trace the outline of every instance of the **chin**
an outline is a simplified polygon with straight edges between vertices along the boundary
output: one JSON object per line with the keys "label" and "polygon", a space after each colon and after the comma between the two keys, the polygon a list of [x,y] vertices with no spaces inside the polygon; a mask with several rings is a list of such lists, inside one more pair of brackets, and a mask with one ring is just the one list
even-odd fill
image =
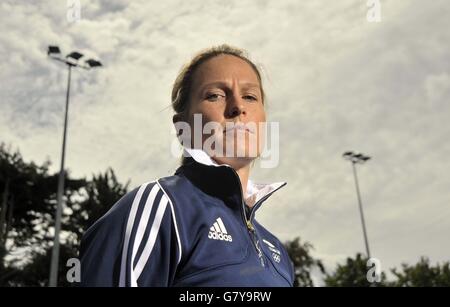
{"label": "chin", "polygon": [[233,158],[227,157],[211,157],[219,164],[225,164],[229,165],[234,169],[239,169],[247,166],[251,164],[256,158],[257,157],[231,157]]}
{"label": "chin", "polygon": [[[259,155],[260,151],[257,145],[259,145],[254,137],[247,137],[243,140],[239,140],[235,138],[229,139],[219,138],[214,144],[220,146],[215,146],[212,148],[203,148],[210,156],[214,160],[219,164],[227,164],[231,166],[236,169],[244,167],[252,163]],[[227,148],[230,148],[231,153],[227,151]]]}

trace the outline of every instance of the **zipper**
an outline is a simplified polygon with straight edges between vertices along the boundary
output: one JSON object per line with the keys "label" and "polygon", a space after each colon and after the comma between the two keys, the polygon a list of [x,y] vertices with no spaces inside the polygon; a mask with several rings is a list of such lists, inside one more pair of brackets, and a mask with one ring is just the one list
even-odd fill
{"label": "zipper", "polygon": [[263,253],[259,241],[258,236],[254,227],[251,222],[255,211],[261,204],[264,201],[272,194],[279,189],[287,183],[285,183],[271,192],[266,195],[255,204],[251,209],[249,218],[247,218],[245,211],[245,204],[243,194],[242,185],[239,177],[236,171],[228,165],[238,180],[240,190],[241,202],[242,207],[240,211],[250,236],[252,242],[256,250],[261,266],[264,267],[266,266]]}
{"label": "zipper", "polygon": [[262,267],[265,267],[265,263],[262,251],[259,245],[259,240],[258,240],[256,232],[252,224],[250,219],[247,219],[245,211],[245,204],[243,194],[242,185],[240,181],[240,179],[236,171],[231,167],[227,165],[233,172],[233,173],[237,179],[239,184],[240,193],[241,205],[241,215],[243,218],[244,223],[246,226],[252,242],[255,248]]}

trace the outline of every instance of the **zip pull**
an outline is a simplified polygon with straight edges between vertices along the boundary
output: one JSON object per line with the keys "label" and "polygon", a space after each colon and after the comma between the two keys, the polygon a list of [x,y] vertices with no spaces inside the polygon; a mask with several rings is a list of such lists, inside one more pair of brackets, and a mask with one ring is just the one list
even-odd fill
{"label": "zip pull", "polygon": [[247,227],[251,232],[254,232],[254,228],[253,225],[252,225],[250,220],[248,220],[246,221]]}

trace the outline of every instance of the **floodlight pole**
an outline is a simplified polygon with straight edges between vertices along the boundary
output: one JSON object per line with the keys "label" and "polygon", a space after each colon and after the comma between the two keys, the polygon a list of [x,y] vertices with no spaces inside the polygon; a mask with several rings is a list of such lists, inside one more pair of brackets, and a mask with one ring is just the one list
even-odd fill
{"label": "floodlight pole", "polygon": [[366,254],[369,259],[371,258],[369,246],[367,233],[361,198],[358,180],[356,169],[356,163],[362,164],[371,159],[371,157],[349,151],[343,154],[344,158],[352,163],[352,167],[354,178],[356,189],[358,202],[361,221],[364,239],[365,244]]}
{"label": "floodlight pole", "polygon": [[352,166],[354,177],[357,195],[359,207],[360,215],[362,226],[365,244],[366,252],[369,259],[371,258],[367,234],[366,227],[363,210],[360,192],[358,181],[358,179],[356,169],[355,162],[352,161]]}
{"label": "floodlight pole", "polygon": [[58,180],[57,199],[57,203],[55,220],[54,239],[51,260],[49,279],[49,287],[56,287],[58,279],[58,269],[60,249],[60,242],[61,222],[63,207],[64,181],[65,177],[65,173],[64,169],[65,165],[65,155],[66,147],[67,129],[70,93],[71,75],[72,67],[79,67],[87,69],[97,67],[101,67],[102,65],[99,61],[92,59],[85,61],[86,65],[81,65],[78,61],[83,55],[78,52],[73,52],[67,55],[66,58],[61,58],[59,47],[55,46],[48,46],[48,55],[52,59],[65,63],[68,68],[68,73],[65,112],[62,149],[60,170]]}
{"label": "floodlight pole", "polygon": [[69,105],[70,92],[71,74],[72,64],[67,63],[68,71],[68,75],[66,96],[65,115],[63,135],[61,162],[59,176],[58,180],[57,199],[57,204],[55,222],[54,244],[53,245],[50,270],[49,285],[51,287],[57,287],[58,265],[59,260],[60,238],[61,223],[62,211],[62,200],[64,189],[64,180],[65,176],[64,172],[65,158],[66,138],[67,134],[67,128]]}

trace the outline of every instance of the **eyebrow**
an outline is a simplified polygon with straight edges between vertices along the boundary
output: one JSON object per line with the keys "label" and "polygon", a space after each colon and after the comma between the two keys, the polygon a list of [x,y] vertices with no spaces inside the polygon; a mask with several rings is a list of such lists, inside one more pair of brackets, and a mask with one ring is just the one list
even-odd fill
{"label": "eyebrow", "polygon": [[[201,86],[201,90],[202,92],[205,88],[212,87],[228,87],[229,85],[227,82],[219,81],[215,82],[213,82],[205,84],[206,85]],[[246,89],[253,88],[255,88],[260,89],[260,85],[256,83],[248,82],[244,82],[239,84],[242,87]]]}

